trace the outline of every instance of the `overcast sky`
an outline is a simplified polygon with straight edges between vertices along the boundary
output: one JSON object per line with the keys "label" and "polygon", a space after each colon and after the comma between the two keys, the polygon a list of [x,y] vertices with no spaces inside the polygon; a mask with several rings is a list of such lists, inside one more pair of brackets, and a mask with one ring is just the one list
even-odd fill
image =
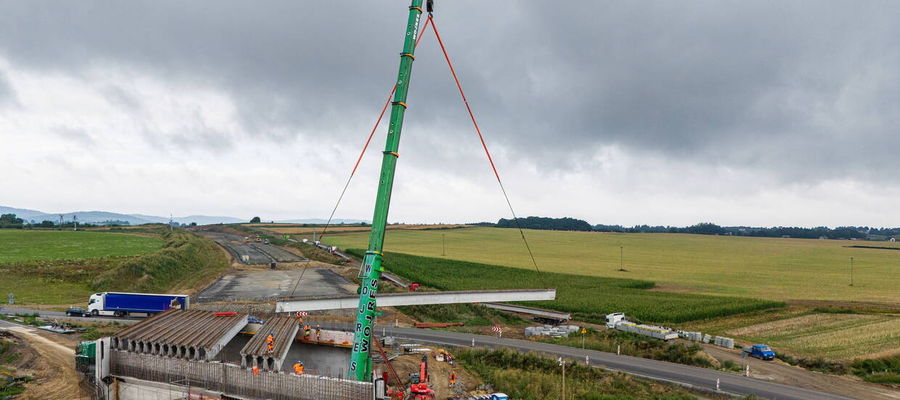
{"label": "overcast sky", "polygon": [[[900,128],[900,2],[808,1],[577,2],[561,8],[559,1],[437,1],[436,20],[518,214],[583,218],[592,223],[687,225],[703,221],[729,225],[845,225],[900,226]],[[395,78],[407,15],[407,2],[204,1],[80,2],[0,1],[0,205],[54,212],[90,210],[167,215],[207,214],[274,219],[327,217]],[[469,222],[510,216],[432,34],[426,33],[417,52],[389,220],[409,222]],[[386,127],[380,128],[337,216],[370,220]]]}

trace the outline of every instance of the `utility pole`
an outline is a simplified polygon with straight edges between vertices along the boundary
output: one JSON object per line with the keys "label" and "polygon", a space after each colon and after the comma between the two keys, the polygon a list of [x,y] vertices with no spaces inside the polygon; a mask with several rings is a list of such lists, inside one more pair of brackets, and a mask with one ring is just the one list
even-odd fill
{"label": "utility pole", "polygon": [[[376,316],[376,294],[381,273],[384,269],[382,251],[394,176],[398,157],[399,143],[405,113],[407,106],[406,102],[420,20],[423,11],[423,0],[411,0],[408,13],[408,18],[395,92],[392,104],[390,119],[379,182],[368,246],[359,275],[360,281],[358,310],[356,317],[353,346],[348,369],[349,378],[359,381],[370,381],[372,374],[372,361],[370,354],[372,340],[372,331]],[[432,13],[432,0],[428,0],[428,13]]]}
{"label": "utility pole", "polygon": [[625,271],[624,266],[624,258],[623,254],[624,250],[623,251],[624,248],[625,247],[620,245],[620,267],[619,271]]}
{"label": "utility pole", "polygon": [[566,385],[565,376],[565,361],[560,357],[559,361],[562,368],[562,400],[565,400],[566,396],[565,383]]}
{"label": "utility pole", "polygon": [[853,261],[854,261],[853,257],[850,257],[850,285],[848,286],[853,286]]}

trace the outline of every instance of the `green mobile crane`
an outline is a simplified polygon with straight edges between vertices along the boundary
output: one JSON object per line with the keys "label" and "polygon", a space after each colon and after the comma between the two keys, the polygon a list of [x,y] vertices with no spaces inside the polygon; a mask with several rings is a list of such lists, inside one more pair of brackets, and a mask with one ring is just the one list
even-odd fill
{"label": "green mobile crane", "polygon": [[[383,158],[373,220],[367,250],[360,271],[359,303],[355,326],[354,341],[348,372],[350,378],[360,381],[370,381],[372,374],[372,360],[369,353],[372,347],[374,321],[377,315],[376,308],[376,295],[383,266],[382,252],[393,181],[397,161],[400,136],[406,108],[406,102],[420,20],[423,13],[423,0],[411,0],[407,25],[396,88],[392,104],[389,127]],[[432,12],[432,0],[427,0],[428,13]]]}

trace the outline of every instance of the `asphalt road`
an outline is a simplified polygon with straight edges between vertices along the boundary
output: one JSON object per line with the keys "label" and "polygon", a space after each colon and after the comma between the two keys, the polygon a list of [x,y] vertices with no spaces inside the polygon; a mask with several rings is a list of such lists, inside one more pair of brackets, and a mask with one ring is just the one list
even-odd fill
{"label": "asphalt road", "polygon": [[274,298],[295,296],[306,297],[352,294],[355,289],[354,284],[332,270],[325,268],[303,268],[301,269],[250,271],[243,271],[224,275],[212,284],[199,293],[196,297],[197,302],[232,301],[247,300],[266,301]]}
{"label": "asphalt road", "polygon": [[[468,347],[473,345],[473,338],[475,346],[503,347],[525,352],[529,351],[543,353],[556,357],[563,357],[584,362],[587,359],[591,365],[597,366],[655,380],[672,383],[701,390],[715,391],[718,379],[720,391],[726,394],[743,395],[753,394],[767,399],[778,400],[848,400],[846,397],[745,377],[737,374],[667,362],[557,345],[514,339],[500,339],[496,337],[445,331],[390,327],[380,327],[375,330],[381,337],[390,336],[439,345]],[[338,324],[331,327],[347,329],[348,325]]]}
{"label": "asphalt road", "polygon": [[[244,237],[239,235],[209,230],[200,230],[194,232],[214,241],[231,253],[234,259],[241,263],[251,265],[265,265],[271,262],[302,262],[307,260],[298,255],[274,245],[266,244],[263,242],[244,242]],[[246,262],[244,257],[247,257]]]}
{"label": "asphalt road", "polygon": [[87,317],[67,316],[65,312],[57,311],[38,310],[13,306],[0,307],[0,313],[13,315],[18,314],[37,314],[42,317],[49,318],[70,319],[74,321],[83,320],[93,322],[117,322],[125,324],[132,324],[146,318],[144,317],[113,317],[101,316],[93,317],[89,316]]}

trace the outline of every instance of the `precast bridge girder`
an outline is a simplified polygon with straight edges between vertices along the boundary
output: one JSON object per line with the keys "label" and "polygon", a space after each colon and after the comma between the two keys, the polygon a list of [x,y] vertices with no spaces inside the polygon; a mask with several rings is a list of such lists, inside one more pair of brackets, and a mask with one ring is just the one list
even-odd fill
{"label": "precast bridge girder", "polygon": [[[556,289],[517,289],[513,290],[481,290],[459,291],[423,292],[393,293],[379,295],[377,299],[378,307],[404,306],[411,305],[452,304],[521,301],[533,301],[554,300],[556,296]],[[322,310],[353,309],[358,307],[358,296],[342,296],[278,301],[276,305],[276,312],[318,311]]]}

